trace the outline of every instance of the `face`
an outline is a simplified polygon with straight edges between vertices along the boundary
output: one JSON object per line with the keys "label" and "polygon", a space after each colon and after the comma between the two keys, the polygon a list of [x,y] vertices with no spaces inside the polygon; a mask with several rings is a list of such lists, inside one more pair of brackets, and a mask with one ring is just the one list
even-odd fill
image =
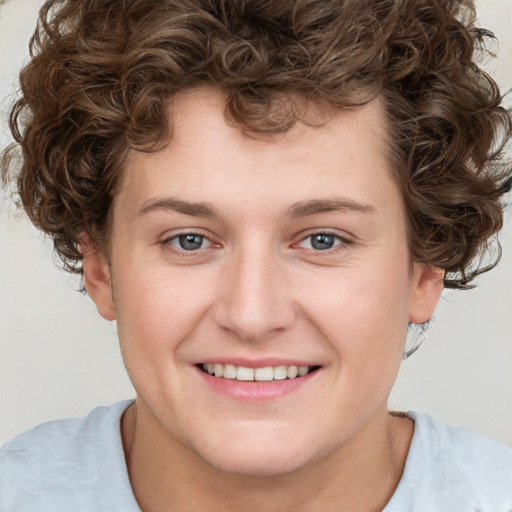
{"label": "face", "polygon": [[[280,474],[343,451],[368,436],[387,414],[386,401],[397,373],[409,321],[420,322],[430,317],[442,287],[426,267],[409,262],[403,203],[386,156],[386,141],[382,110],[377,101],[356,112],[337,113],[324,127],[297,126],[285,134],[252,138],[224,121],[222,96],[215,91],[202,89],[185,94],[173,103],[174,136],[169,146],[155,154],[132,153],[114,207],[110,267],[97,255],[85,260],[85,282],[103,317],[116,318],[124,361],[138,395],[137,425],[187,447],[191,454],[224,471],[247,474]],[[105,277],[111,272],[113,295]]]}

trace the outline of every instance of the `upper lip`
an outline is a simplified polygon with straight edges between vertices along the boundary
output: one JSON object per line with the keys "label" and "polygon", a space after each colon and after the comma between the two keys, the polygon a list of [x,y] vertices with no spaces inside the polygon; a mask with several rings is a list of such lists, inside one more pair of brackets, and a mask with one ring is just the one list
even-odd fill
{"label": "upper lip", "polygon": [[236,366],[251,368],[259,368],[281,366],[298,366],[296,367],[305,366],[320,366],[317,362],[286,358],[267,358],[251,359],[240,357],[216,357],[212,358],[206,358],[196,363],[197,364],[224,364],[222,365],[230,364]]}

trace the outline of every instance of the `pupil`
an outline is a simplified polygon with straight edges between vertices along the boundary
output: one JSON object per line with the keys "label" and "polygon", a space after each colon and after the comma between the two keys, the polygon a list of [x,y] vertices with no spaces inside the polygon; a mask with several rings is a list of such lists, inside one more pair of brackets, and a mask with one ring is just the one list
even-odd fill
{"label": "pupil", "polygon": [[333,247],[334,241],[334,237],[331,235],[323,234],[319,234],[312,237],[312,245],[314,249],[319,250],[329,249]]}
{"label": "pupil", "polygon": [[203,237],[199,235],[189,234],[179,236],[179,242],[182,249],[187,250],[193,250],[198,249],[202,246]]}

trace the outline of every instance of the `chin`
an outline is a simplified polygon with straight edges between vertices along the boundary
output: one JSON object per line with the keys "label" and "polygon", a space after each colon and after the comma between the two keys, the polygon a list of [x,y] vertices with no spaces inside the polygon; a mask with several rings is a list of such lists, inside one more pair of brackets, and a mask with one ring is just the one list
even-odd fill
{"label": "chin", "polygon": [[258,477],[275,477],[291,473],[307,465],[308,461],[308,457],[301,457],[296,454],[290,455],[269,453],[253,450],[252,454],[233,452],[224,454],[222,457],[210,457],[206,456],[202,459],[215,469],[224,473],[243,476]]}
{"label": "chin", "polygon": [[[206,463],[217,470],[230,474],[265,477],[282,475],[293,472],[308,465],[316,458],[311,450],[313,448],[310,441],[294,439],[290,436],[276,436],[275,432],[268,436],[263,436],[260,431],[259,435],[246,434],[238,438],[232,435],[223,437],[222,441],[207,442],[198,447],[188,446]],[[306,452],[305,447],[310,448]]]}

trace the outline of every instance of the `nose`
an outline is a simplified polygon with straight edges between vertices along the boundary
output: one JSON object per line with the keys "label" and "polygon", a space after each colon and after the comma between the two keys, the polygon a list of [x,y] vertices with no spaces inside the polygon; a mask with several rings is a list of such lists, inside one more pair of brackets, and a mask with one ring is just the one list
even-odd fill
{"label": "nose", "polygon": [[226,262],[222,272],[222,281],[214,312],[214,316],[217,323],[221,328],[236,333],[239,338],[249,341],[255,341],[267,339],[290,328],[295,320],[296,313],[289,287],[286,282],[284,269],[275,256],[266,251],[252,249],[233,257],[230,262]]}

